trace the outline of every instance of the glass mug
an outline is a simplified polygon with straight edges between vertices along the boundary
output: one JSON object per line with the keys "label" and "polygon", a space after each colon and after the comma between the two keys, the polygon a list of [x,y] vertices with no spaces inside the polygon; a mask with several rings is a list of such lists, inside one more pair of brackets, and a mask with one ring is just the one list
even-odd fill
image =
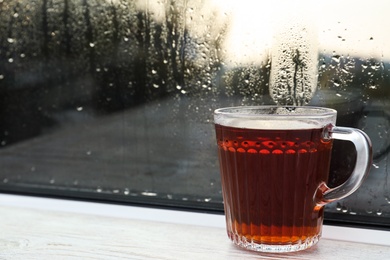
{"label": "glass mug", "polygon": [[[357,129],[335,126],[337,111],[329,108],[313,107],[296,107],[257,106],[253,107],[236,107],[215,109],[214,118],[219,158],[227,231],[229,237],[235,244],[248,249],[265,252],[289,252],[302,250],[310,247],[317,243],[321,235],[324,205],[352,194],[362,183],[369,171],[372,160],[371,141],[365,133]],[[357,153],[355,168],[347,181],[338,187],[332,188],[327,187],[333,139],[351,141],[355,146]]]}

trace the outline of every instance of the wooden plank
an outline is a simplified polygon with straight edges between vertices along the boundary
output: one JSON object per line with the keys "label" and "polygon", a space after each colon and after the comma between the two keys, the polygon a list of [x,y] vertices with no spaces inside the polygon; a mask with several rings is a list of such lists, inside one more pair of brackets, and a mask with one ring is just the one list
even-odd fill
{"label": "wooden plank", "polygon": [[223,228],[219,228],[159,222],[82,214],[43,210],[6,206],[0,206],[0,214],[0,259],[135,259],[139,260],[148,259],[232,259],[337,259],[384,259],[390,255],[390,248],[385,246],[363,244],[326,239],[322,239],[317,246],[305,251],[280,255],[281,254],[263,254],[239,249],[229,241]]}

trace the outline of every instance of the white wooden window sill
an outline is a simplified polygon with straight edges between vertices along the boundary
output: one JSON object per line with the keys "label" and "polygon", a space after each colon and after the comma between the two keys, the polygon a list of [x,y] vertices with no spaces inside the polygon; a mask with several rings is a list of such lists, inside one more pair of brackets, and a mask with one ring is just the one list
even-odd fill
{"label": "white wooden window sill", "polygon": [[333,259],[387,259],[390,255],[390,232],[382,231],[328,226],[324,226],[323,237],[319,244],[308,250],[295,253],[283,254],[263,254],[239,249],[230,242],[226,235],[223,215],[217,215],[114,205],[23,196],[0,194],[0,259],[104,259],[225,259]]}

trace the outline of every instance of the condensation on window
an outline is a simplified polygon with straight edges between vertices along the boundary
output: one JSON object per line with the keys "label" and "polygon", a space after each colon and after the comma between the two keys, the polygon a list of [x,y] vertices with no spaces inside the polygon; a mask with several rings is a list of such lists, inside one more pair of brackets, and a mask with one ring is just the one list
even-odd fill
{"label": "condensation on window", "polygon": [[[360,128],[368,133],[373,142],[374,158],[369,176],[359,190],[348,198],[328,206],[326,211],[340,218],[357,218],[361,216],[376,222],[390,224],[390,181],[388,176],[390,113],[390,52],[387,46],[390,35],[384,28],[390,27],[386,12],[390,5],[384,0],[376,0],[375,5],[351,1],[318,3],[314,5],[308,1],[277,1],[167,0],[134,1],[130,0],[34,0],[28,1],[0,0],[0,131],[0,190],[28,192],[139,203],[182,205],[222,210],[222,198],[212,116],[213,110],[221,106],[280,104],[311,105],[331,107],[338,110],[337,125]],[[335,142],[329,184],[335,186],[347,179],[355,160],[354,147],[345,142]]]}

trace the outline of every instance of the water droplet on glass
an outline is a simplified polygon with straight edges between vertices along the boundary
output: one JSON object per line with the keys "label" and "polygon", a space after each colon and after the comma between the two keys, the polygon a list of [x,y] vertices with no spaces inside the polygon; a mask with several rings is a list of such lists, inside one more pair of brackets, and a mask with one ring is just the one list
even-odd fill
{"label": "water droplet on glass", "polygon": [[145,191],[140,193],[142,194],[140,195],[149,196],[157,196],[157,193],[153,192]]}
{"label": "water droplet on glass", "polygon": [[156,70],[152,69],[152,74],[156,74],[158,72]]}
{"label": "water droplet on glass", "polygon": [[8,43],[14,43],[15,41],[15,39],[11,38],[7,38]]}
{"label": "water droplet on glass", "polygon": [[115,189],[112,191],[114,194],[117,194],[121,191],[119,189]]}
{"label": "water droplet on glass", "polygon": [[92,151],[88,151],[87,150],[86,155],[91,155],[92,153]]}
{"label": "water droplet on glass", "polygon": [[341,62],[340,61],[340,56],[338,55],[333,55],[332,57],[332,61],[336,62],[337,63]]}
{"label": "water droplet on glass", "polygon": [[153,87],[157,89],[158,87],[159,89],[159,85],[157,84],[153,84]]}
{"label": "water droplet on glass", "polygon": [[381,209],[380,209],[376,211],[376,215],[381,216],[383,212],[382,211]]}
{"label": "water droplet on glass", "polygon": [[102,192],[102,188],[101,187],[97,187],[96,192],[101,193]]}
{"label": "water droplet on glass", "polygon": [[13,63],[14,59],[13,58],[9,58],[8,61],[9,63]]}
{"label": "water droplet on glass", "polygon": [[169,199],[173,199],[173,195],[171,194],[167,194],[167,198]]}
{"label": "water droplet on glass", "polygon": [[130,194],[130,190],[127,188],[125,188],[123,192],[125,196],[126,195],[129,195]]}
{"label": "water droplet on glass", "polygon": [[346,206],[342,206],[341,210],[343,213],[347,213],[348,212],[348,208]]}
{"label": "water droplet on glass", "polygon": [[55,179],[51,179],[49,182],[50,184],[54,184],[55,183]]}
{"label": "water droplet on glass", "polygon": [[375,164],[372,164],[373,167],[377,169],[379,168],[379,166]]}
{"label": "water droplet on glass", "polygon": [[3,183],[8,183],[8,179],[6,178],[4,178],[3,181]]}
{"label": "water droplet on glass", "polygon": [[205,202],[209,202],[213,199],[209,198],[205,198],[204,200]]}
{"label": "water droplet on glass", "polygon": [[35,166],[32,166],[30,169],[31,172],[34,172],[36,170]]}
{"label": "water droplet on glass", "polygon": [[181,90],[182,95],[183,94],[184,94],[188,93],[184,90]]}
{"label": "water droplet on glass", "polygon": [[89,45],[91,48],[95,47],[95,44],[93,43],[89,43]]}
{"label": "water droplet on glass", "polygon": [[4,75],[0,74],[0,80],[4,79]]}
{"label": "water droplet on glass", "polygon": [[341,211],[342,207],[343,206],[339,203],[336,204],[336,209],[337,211]]}
{"label": "water droplet on glass", "polygon": [[78,111],[82,111],[83,109],[83,107],[79,106],[81,107],[77,107],[76,110]]}

